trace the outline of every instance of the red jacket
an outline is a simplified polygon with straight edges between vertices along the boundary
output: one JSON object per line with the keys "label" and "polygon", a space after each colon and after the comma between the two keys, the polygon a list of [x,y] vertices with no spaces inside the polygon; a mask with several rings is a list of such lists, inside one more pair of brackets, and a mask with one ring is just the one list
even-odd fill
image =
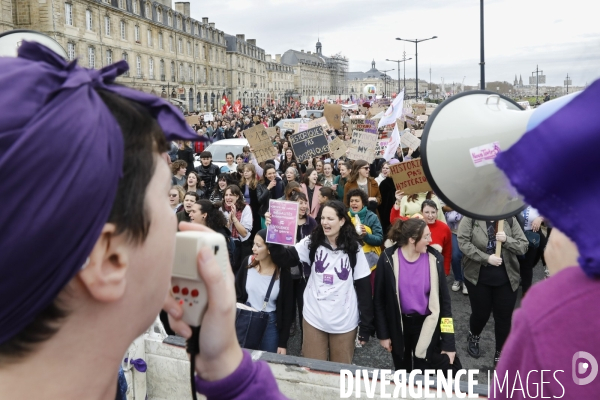
{"label": "red jacket", "polygon": [[441,221],[437,220],[432,224],[428,224],[429,229],[430,227],[432,241],[430,245],[436,244],[442,247],[442,254],[444,258],[444,266],[445,274],[449,275],[451,267],[452,251],[452,234],[450,229],[447,224]]}

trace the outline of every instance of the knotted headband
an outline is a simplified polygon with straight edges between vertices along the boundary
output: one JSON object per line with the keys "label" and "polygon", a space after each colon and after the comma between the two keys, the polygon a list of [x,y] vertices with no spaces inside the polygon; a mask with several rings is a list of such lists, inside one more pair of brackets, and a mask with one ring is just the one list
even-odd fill
{"label": "knotted headband", "polygon": [[122,172],[124,145],[120,126],[94,89],[104,89],[140,104],[155,118],[169,140],[200,140],[176,108],[156,96],[114,84],[115,78],[128,70],[127,62],[121,61],[100,70],[91,70],[80,67],[76,62],[67,62],[46,47],[32,42],[26,42],[20,47],[17,58],[0,58],[0,268],[0,343],[7,341],[29,324],[40,311],[47,307],[84,264],[109,216]]}

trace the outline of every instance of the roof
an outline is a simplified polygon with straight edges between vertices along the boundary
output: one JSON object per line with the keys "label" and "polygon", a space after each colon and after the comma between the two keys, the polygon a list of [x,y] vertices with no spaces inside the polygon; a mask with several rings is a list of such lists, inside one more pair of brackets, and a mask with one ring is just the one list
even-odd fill
{"label": "roof", "polygon": [[281,64],[293,65],[297,65],[301,60],[313,62],[315,63],[326,64],[328,63],[328,59],[315,53],[308,54],[307,52],[302,52],[294,50],[288,50],[282,55],[281,60]]}
{"label": "roof", "polygon": [[356,80],[354,79],[362,80],[368,78],[376,78],[381,79],[382,72],[381,72],[375,68],[372,68],[366,72],[348,72],[347,75],[347,79],[350,80]]}

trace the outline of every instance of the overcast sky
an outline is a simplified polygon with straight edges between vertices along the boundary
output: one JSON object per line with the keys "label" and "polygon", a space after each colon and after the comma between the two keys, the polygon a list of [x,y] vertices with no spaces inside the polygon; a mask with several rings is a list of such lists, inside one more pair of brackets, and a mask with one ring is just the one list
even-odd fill
{"label": "overcast sky", "polygon": [[[412,39],[439,36],[435,39],[419,44],[419,78],[429,80],[429,67],[433,82],[439,83],[442,76],[447,84],[465,79],[465,85],[479,85],[480,34],[479,1],[474,0],[228,0],[214,1],[191,1],[192,16],[199,20],[204,16],[228,34],[245,34],[247,39],[257,39],[257,45],[265,50],[267,54],[282,54],[289,49],[314,51],[318,35],[323,46],[323,53],[328,56],[340,52],[350,60],[350,71],[367,71],[373,58],[379,70],[396,68],[398,64],[384,61],[402,58],[402,51],[414,59],[407,62],[406,78],[415,76],[415,44],[397,41],[396,37]],[[523,0],[485,0],[485,45],[486,81],[513,81],[515,74],[522,75],[525,85],[537,65],[544,71],[549,85],[562,85],[568,72],[574,85],[583,85],[600,77],[600,27],[597,8],[591,0],[547,1]]]}

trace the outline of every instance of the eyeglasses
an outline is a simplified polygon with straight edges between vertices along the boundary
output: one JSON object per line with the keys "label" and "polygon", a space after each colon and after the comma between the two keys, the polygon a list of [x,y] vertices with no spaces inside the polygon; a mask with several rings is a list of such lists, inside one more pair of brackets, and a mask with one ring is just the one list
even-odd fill
{"label": "eyeglasses", "polygon": [[363,166],[365,167],[361,167],[361,169],[369,170],[371,168],[368,166]]}
{"label": "eyeglasses", "polygon": [[172,198],[177,197],[178,197],[178,194],[169,194],[169,197],[174,197]]}

